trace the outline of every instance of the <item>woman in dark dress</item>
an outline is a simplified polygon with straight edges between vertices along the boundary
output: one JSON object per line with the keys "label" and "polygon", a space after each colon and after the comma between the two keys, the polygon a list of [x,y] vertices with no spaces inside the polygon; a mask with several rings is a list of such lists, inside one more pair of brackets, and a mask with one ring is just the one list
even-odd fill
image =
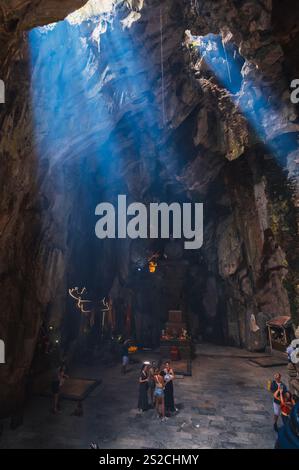
{"label": "woman in dark dress", "polygon": [[140,375],[139,380],[139,390],[138,409],[141,411],[147,411],[149,407],[148,400],[148,385],[149,377],[148,368],[149,370],[148,364],[143,364]]}
{"label": "woman in dark dress", "polygon": [[165,384],[165,409],[166,415],[169,415],[177,411],[174,402],[174,395],[173,380],[175,379],[175,375],[173,370],[171,367],[169,362],[166,362],[165,365],[163,372]]}

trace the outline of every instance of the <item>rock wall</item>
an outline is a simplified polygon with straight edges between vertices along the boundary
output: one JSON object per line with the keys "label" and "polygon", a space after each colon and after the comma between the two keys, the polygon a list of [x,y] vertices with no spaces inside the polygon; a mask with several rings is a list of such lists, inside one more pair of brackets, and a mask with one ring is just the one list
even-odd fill
{"label": "rock wall", "polygon": [[[29,371],[34,353],[41,323],[49,305],[56,296],[56,290],[62,280],[64,269],[64,255],[51,238],[48,227],[51,223],[51,215],[43,217],[49,206],[47,199],[40,192],[40,185],[46,174],[46,166],[38,167],[34,136],[34,117],[32,112],[30,88],[30,55],[25,33],[21,31],[27,27],[26,20],[31,11],[35,15],[30,1],[14,2],[1,2],[0,15],[1,70],[0,75],[6,86],[6,104],[1,106],[0,113],[1,129],[0,133],[1,145],[1,200],[0,231],[1,235],[0,262],[1,295],[0,337],[5,339],[7,363],[1,367],[0,416],[8,413],[22,405]],[[53,19],[53,10],[44,8],[43,14],[36,18],[38,25]],[[60,3],[61,19],[71,10],[69,1],[69,9]],[[56,20],[58,11],[57,2],[50,2],[56,10]],[[73,7],[79,6],[79,2],[73,2]],[[50,230],[55,234],[55,227]]]}
{"label": "rock wall", "polygon": [[[298,34],[287,34],[289,22],[278,25],[279,2],[261,1],[235,2],[231,0],[211,1],[122,2],[113,14],[73,25],[65,21],[45,30],[38,30],[28,37],[25,30],[62,19],[85,1],[4,2],[0,9],[1,77],[7,84],[6,104],[0,111],[1,132],[0,275],[1,282],[0,337],[6,340],[8,363],[0,369],[0,416],[21,404],[42,323],[52,327],[53,340],[61,341],[61,324],[75,314],[67,305],[67,287],[86,285],[96,300],[109,293],[119,306],[132,302],[137,340],[155,344],[169,308],[184,307],[193,335],[257,350],[265,348],[264,324],[270,316],[293,313],[294,323],[298,324],[297,214],[289,176],[297,178],[297,145],[285,145],[285,138],[297,133],[297,111],[289,102],[288,81],[296,69],[291,51]],[[94,236],[94,208],[101,200],[115,202],[118,194],[128,194],[128,201],[203,201],[205,205],[205,242],[201,252],[177,254],[169,261],[167,245],[146,243],[139,246],[127,241],[99,241]],[[227,47],[235,48],[243,58],[240,71],[240,86],[234,99],[202,61],[200,55],[185,42],[187,29],[197,36],[231,33]],[[136,268],[158,249],[161,258],[156,278],[136,278]],[[255,117],[260,123],[259,136],[253,131],[241,109],[249,109],[253,116],[261,88],[267,97],[264,113]],[[265,119],[275,102],[271,126]],[[163,87],[161,61],[161,31],[163,42]],[[256,333],[250,328],[254,320],[261,329]]]}

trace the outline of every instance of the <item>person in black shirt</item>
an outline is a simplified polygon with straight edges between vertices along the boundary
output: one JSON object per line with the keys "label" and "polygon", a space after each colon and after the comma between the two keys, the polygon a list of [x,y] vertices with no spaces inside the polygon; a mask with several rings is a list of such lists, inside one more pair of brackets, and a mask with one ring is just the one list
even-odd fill
{"label": "person in black shirt", "polygon": [[143,364],[140,375],[139,380],[139,394],[138,405],[138,409],[143,412],[148,410],[149,409],[148,398],[148,392],[149,372],[149,368],[148,364]]}
{"label": "person in black shirt", "polygon": [[274,379],[271,384],[271,388],[270,388],[273,395],[273,399],[274,421],[274,428],[275,432],[278,432],[278,427],[277,425],[279,417],[281,414],[281,403],[280,394],[275,393],[279,390],[283,394],[287,393],[287,388],[285,384],[281,381],[281,375],[282,374],[278,373],[274,375]]}
{"label": "person in black shirt", "polygon": [[172,412],[173,413],[177,411],[177,410],[174,403],[174,391],[173,382],[175,378],[175,376],[174,371],[169,362],[165,362],[165,367],[162,373],[163,373],[164,378],[165,382],[165,406],[166,416],[170,416]]}

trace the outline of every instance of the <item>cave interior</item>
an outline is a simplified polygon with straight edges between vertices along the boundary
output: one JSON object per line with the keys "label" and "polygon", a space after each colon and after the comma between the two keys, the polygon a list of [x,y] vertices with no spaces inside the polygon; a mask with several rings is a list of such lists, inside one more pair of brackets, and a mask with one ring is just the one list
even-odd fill
{"label": "cave interior", "polygon": [[[298,214],[298,106],[290,101],[289,84],[299,71],[299,7],[288,8],[279,1],[139,0],[117,1],[55,0],[6,2],[0,10],[0,77],[5,83],[5,103],[0,105],[1,138],[0,259],[1,301],[0,338],[5,340],[7,361],[1,369],[0,415],[8,414],[24,398],[28,378],[49,371],[61,353],[75,360],[91,361],[95,352],[102,355],[111,336],[131,337],[138,346],[157,349],[169,310],[183,310],[192,340],[239,347],[254,351],[264,351],[268,344],[266,322],[276,316],[291,316],[295,332],[299,325]],[[98,239],[95,235],[95,206],[105,201],[116,205],[119,194],[127,196],[128,202],[157,203],[204,203],[204,242],[199,250],[186,250],[180,239]],[[68,292],[76,287],[86,289],[81,297],[88,312],[84,315]],[[251,327],[253,319],[259,328],[256,332]]]}

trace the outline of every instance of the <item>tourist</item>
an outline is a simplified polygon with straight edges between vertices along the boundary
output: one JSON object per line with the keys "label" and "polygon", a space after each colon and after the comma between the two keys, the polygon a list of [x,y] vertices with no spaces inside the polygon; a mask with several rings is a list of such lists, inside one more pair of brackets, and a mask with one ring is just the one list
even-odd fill
{"label": "tourist", "polygon": [[122,354],[121,352],[122,358],[122,373],[125,374],[126,374],[127,370],[127,367],[129,363],[129,346],[130,340],[125,340],[122,346]]}
{"label": "tourist", "polygon": [[53,413],[55,414],[59,413],[59,400],[60,392],[65,380],[65,379],[69,377],[65,374],[66,368],[65,364],[62,364],[59,368],[55,370],[53,377],[52,383],[53,405]]}
{"label": "tourist", "polygon": [[152,361],[152,362],[149,368],[149,383],[148,381],[150,396],[150,404],[153,409],[155,406],[155,398],[154,394],[155,388],[155,378],[154,378],[156,367],[157,369],[157,365],[155,361]]}
{"label": "tourist", "polygon": [[166,421],[167,419],[165,416],[165,408],[164,393],[164,389],[165,385],[164,378],[159,369],[156,369],[154,373],[155,385],[154,398],[155,396],[155,404],[158,418],[162,417],[162,421]]}
{"label": "tourist", "polygon": [[274,394],[274,398],[278,401],[280,402],[281,414],[283,423],[286,424],[288,420],[291,413],[292,409],[295,404],[295,402],[290,392],[288,390],[284,393],[282,392],[282,388],[279,388]]}
{"label": "tourist", "polygon": [[[277,372],[274,376],[274,380],[272,381],[270,389],[273,394],[273,399],[274,421],[274,428],[275,432],[278,432],[278,425],[277,425],[279,417],[281,413],[281,398],[280,400],[281,393],[285,394],[287,390],[287,387],[282,383],[281,378],[281,374]],[[276,393],[277,391],[281,392],[277,395]]]}
{"label": "tourist", "polygon": [[166,416],[168,416],[172,413],[176,412],[177,410],[174,403],[174,392],[173,381],[175,378],[174,370],[172,368],[169,362],[166,362],[165,365],[163,372],[164,376],[165,386],[165,408]]}
{"label": "tourist", "polygon": [[138,405],[138,409],[143,412],[148,410],[149,407],[148,402],[148,393],[149,371],[149,365],[148,363],[144,363],[142,367],[139,379],[139,394]]}

